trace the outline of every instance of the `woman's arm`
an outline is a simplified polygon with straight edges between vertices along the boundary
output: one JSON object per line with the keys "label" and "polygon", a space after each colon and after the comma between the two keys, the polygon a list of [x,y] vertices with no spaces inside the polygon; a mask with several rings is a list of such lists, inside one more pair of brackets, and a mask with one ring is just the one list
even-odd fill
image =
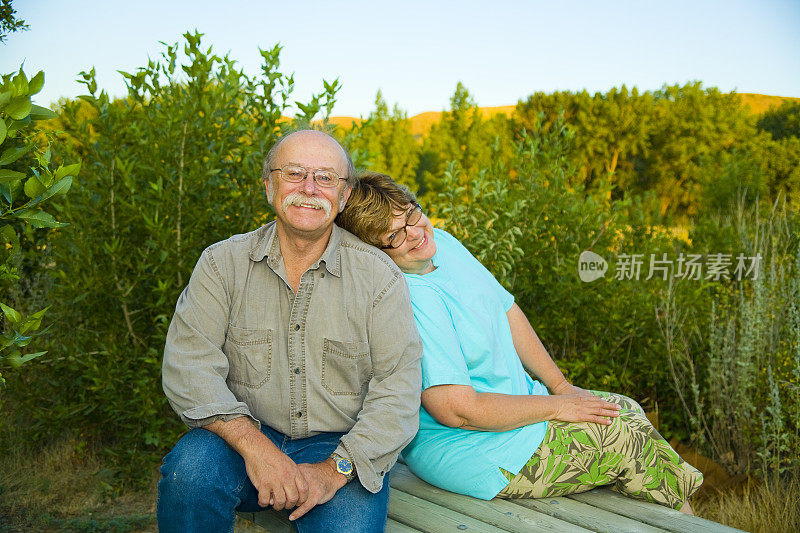
{"label": "woman's arm", "polygon": [[515,302],[507,313],[507,316],[511,330],[514,345],[517,353],[524,366],[542,381],[551,392],[556,395],[567,394],[592,395],[588,391],[572,385],[568,382],[561,371],[549,355],[527,318]]}
{"label": "woman's arm", "polygon": [[[546,420],[554,419],[575,422],[611,423],[606,417],[618,415],[619,406],[605,401],[590,394],[566,394],[570,386],[542,346],[541,351],[550,365],[551,373],[548,384],[562,380],[557,396],[523,395],[511,395],[492,393],[478,393],[473,388],[458,336],[456,335],[449,309],[437,291],[417,287],[414,312],[418,329],[424,345],[423,368],[423,380],[422,405],[438,421],[447,426],[490,431],[503,431]],[[520,348],[518,338],[533,347],[532,339],[541,344],[521,311],[515,304],[509,312],[515,349],[527,354],[528,348]],[[521,325],[528,327],[529,335],[514,334],[515,329],[519,330]],[[538,373],[547,370],[547,365],[532,370]]]}
{"label": "woman's arm", "polygon": [[478,393],[469,385],[438,385],[425,389],[422,393],[422,405],[440,423],[447,426],[473,430],[496,431],[505,431],[546,420],[560,420],[570,422],[592,422],[607,425],[612,422],[607,418],[619,416],[620,406],[606,401],[596,396],[570,393],[550,396],[534,395],[512,395],[493,393]]}

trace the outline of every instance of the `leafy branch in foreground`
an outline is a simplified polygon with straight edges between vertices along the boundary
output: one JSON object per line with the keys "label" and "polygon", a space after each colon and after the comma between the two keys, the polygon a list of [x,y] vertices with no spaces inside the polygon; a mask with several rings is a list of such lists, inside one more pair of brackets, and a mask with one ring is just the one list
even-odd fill
{"label": "leafy branch in foreground", "polygon": [[[40,91],[44,82],[44,73],[40,71],[31,79],[20,69],[17,73],[4,75],[0,87],[0,283],[4,300],[11,294],[23,276],[19,266],[24,252],[37,254],[43,248],[36,245],[36,230],[57,228],[65,226],[41,207],[55,196],[66,194],[72,183],[72,177],[77,174],[81,164],[59,166],[54,172],[49,169],[51,135],[36,129],[36,121],[51,119],[56,116],[51,110],[31,103],[31,97]],[[0,301],[3,318],[0,333],[0,369],[6,366],[17,367],[45,353],[41,351],[24,353],[34,338],[44,333],[49,328],[41,329],[42,319],[48,308],[27,315]],[[0,373],[0,384],[5,382]]]}
{"label": "leafy branch in foreground", "polygon": [[24,21],[16,16],[16,12],[13,8],[12,4],[12,0],[0,0],[0,43],[4,43],[5,39],[8,34],[29,29],[28,25]]}

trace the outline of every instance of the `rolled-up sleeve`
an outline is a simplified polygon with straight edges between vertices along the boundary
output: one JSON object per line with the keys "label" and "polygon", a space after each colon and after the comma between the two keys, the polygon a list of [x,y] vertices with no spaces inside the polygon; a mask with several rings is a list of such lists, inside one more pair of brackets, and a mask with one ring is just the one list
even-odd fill
{"label": "rolled-up sleeve", "polygon": [[255,424],[259,425],[246,404],[235,397],[226,384],[229,367],[228,359],[222,349],[225,339],[230,312],[230,292],[224,282],[211,247],[204,251],[195,268],[188,284],[180,296],[167,335],[162,370],[162,385],[171,406],[188,427],[201,427],[219,419],[228,420],[242,416],[249,417]]}
{"label": "rolled-up sleeve", "polygon": [[365,488],[374,493],[380,491],[385,476],[394,464],[400,451],[412,440],[418,430],[421,387],[421,367],[422,345],[413,319],[408,288],[403,276],[399,272],[379,291],[373,304],[369,341],[374,374],[369,383],[363,406],[352,429],[342,437],[336,453],[350,458],[355,466],[360,481]]}

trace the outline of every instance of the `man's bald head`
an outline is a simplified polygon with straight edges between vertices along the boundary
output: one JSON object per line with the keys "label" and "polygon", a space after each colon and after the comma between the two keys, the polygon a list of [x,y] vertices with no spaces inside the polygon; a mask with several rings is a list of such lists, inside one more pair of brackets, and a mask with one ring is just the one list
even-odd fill
{"label": "man's bald head", "polygon": [[344,171],[348,187],[353,188],[357,182],[355,170],[352,160],[349,154],[341,145],[337,140],[328,134],[317,130],[299,130],[282,137],[275,143],[269,151],[264,162],[262,178],[266,181],[270,176],[270,170],[275,168],[276,160],[280,150],[287,143],[302,143],[306,142],[310,145],[329,144],[338,148],[342,155]]}

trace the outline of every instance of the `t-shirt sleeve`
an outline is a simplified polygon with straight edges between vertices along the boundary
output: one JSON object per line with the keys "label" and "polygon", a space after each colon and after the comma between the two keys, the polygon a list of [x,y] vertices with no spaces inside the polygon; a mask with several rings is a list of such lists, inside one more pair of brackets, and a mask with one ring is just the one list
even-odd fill
{"label": "t-shirt sleeve", "polygon": [[463,256],[464,261],[472,262],[474,267],[481,272],[483,278],[488,288],[497,295],[505,311],[508,312],[514,303],[514,297],[510,292],[506,290],[488,269],[474,257],[468,249],[457,239],[443,230],[439,230],[436,235],[437,238],[447,240],[449,245],[453,247],[459,255]]}
{"label": "t-shirt sleeve", "polygon": [[505,311],[508,312],[511,308],[515,300],[513,295],[502,286],[491,273],[487,271],[492,280],[494,289],[500,300],[502,304]]}
{"label": "t-shirt sleeve", "polygon": [[469,374],[458,336],[455,330],[452,315],[441,295],[434,288],[416,285],[411,287],[413,313],[423,345],[422,370],[422,390],[438,385],[471,385]]}

